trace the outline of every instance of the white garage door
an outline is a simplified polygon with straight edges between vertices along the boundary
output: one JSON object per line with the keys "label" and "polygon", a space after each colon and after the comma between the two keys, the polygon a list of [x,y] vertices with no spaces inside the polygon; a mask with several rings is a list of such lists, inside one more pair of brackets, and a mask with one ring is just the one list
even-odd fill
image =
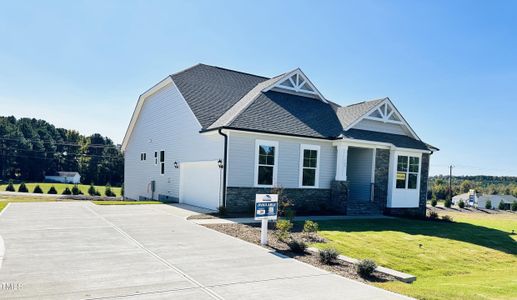
{"label": "white garage door", "polygon": [[220,206],[219,203],[220,184],[221,180],[220,178],[221,174],[217,161],[208,161],[202,162],[181,163],[180,168],[180,202],[205,208],[216,209]]}

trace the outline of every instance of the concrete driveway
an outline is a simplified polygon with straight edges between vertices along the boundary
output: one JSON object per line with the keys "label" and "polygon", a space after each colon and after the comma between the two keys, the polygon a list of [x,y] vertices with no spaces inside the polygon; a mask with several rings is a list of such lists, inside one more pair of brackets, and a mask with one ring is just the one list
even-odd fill
{"label": "concrete driveway", "polygon": [[5,242],[5,256],[0,271],[0,299],[15,298],[59,299],[104,299],[111,298],[162,299],[408,299],[402,296],[335,275],[295,260],[274,255],[265,249],[211,230],[185,220],[185,211],[172,206],[162,205],[98,206],[87,202],[52,202],[48,203],[11,203],[0,216],[0,234]]}

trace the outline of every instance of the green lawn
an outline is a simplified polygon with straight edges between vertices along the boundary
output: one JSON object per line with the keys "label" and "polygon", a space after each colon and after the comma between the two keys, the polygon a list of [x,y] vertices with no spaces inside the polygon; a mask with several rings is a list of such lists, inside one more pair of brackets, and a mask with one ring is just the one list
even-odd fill
{"label": "green lawn", "polygon": [[421,299],[517,299],[517,235],[510,235],[511,230],[517,231],[517,214],[511,213],[489,215],[481,213],[447,213],[455,218],[453,223],[401,219],[369,219],[320,222],[321,235],[328,239],[329,243],[315,245],[320,248],[332,246],[345,255],[359,259],[372,258],[380,265],[416,275],[418,280],[411,284],[396,282],[374,283],[379,287]]}
{"label": "green lawn", "polygon": [[[36,185],[40,185],[40,186],[45,194],[47,193],[51,186],[54,186],[59,194],[63,194],[62,193],[66,187],[72,188],[74,184],[54,183],[26,183],[28,190],[32,193]],[[89,185],[79,184],[78,186],[81,191],[86,195],[88,195],[88,191]],[[119,197],[121,192],[121,187],[112,187],[112,191]],[[105,188],[104,186],[94,186],[100,192],[102,196],[104,196]],[[0,191],[5,191],[7,184],[0,184]],[[19,184],[14,184],[16,191],[18,191]]]}
{"label": "green lawn", "polygon": [[0,202],[0,213],[5,207],[6,205],[7,207],[8,202]]}
{"label": "green lawn", "polygon": [[163,202],[157,201],[91,201],[95,204],[100,205],[131,205],[150,204],[163,204]]}

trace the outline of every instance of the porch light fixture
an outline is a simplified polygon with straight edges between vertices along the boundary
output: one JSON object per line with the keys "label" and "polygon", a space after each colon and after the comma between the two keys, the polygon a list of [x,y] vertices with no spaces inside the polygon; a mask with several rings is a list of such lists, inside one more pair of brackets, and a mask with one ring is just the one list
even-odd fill
{"label": "porch light fixture", "polygon": [[178,169],[179,168],[179,164],[176,160],[174,163],[174,168]]}
{"label": "porch light fixture", "polygon": [[218,167],[222,169],[224,167],[223,163],[221,159],[219,159],[218,162]]}

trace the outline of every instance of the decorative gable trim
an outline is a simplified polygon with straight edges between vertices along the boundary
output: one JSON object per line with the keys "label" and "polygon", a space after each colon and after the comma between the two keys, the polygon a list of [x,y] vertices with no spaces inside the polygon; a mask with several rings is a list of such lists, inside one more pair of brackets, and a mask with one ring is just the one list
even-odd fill
{"label": "decorative gable trim", "polygon": [[325,103],[329,103],[328,102],[308,78],[301,70],[298,68],[294,70],[283,75],[272,85],[263,90],[263,93],[273,89],[283,90],[302,95],[317,98]]}
{"label": "decorative gable trim", "polygon": [[388,97],[387,96],[384,100],[357,119],[349,125],[344,130],[346,131],[354,127],[361,121],[365,119],[370,120],[386,123],[395,124],[399,125],[406,129],[410,133],[411,137],[415,139],[420,140],[420,139]]}

